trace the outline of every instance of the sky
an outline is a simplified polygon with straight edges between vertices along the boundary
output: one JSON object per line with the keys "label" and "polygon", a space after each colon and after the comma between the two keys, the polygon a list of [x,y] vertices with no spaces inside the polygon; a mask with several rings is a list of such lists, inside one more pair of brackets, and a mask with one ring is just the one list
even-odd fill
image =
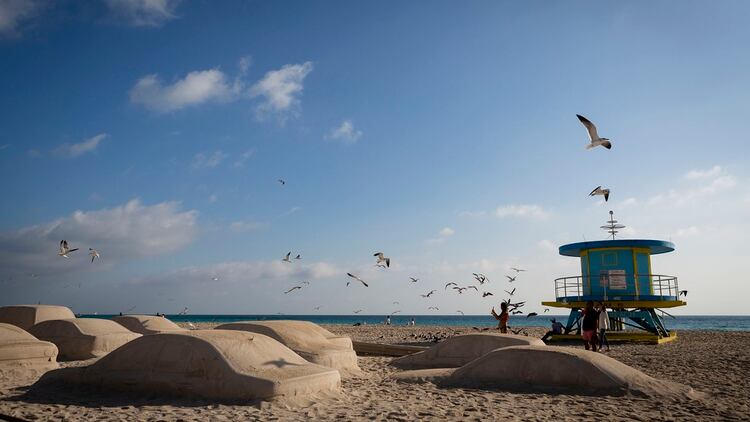
{"label": "sky", "polygon": [[[360,308],[366,314],[489,313],[513,286],[530,311],[542,311],[541,300],[554,300],[554,279],[580,274],[578,259],[558,255],[557,247],[570,242],[602,239],[609,210],[626,226],[620,237],[671,240],[676,251],[652,257],[653,273],[678,276],[680,289],[689,290],[688,305],[669,312],[694,315],[748,315],[750,261],[745,240],[750,229],[750,151],[747,127],[750,113],[750,35],[748,2],[636,1],[515,2],[379,1],[238,1],[106,0],[86,2],[0,0],[0,305],[37,302],[65,305],[80,313],[154,312],[209,314],[349,314]],[[588,137],[576,114],[590,118],[614,147],[585,150]],[[491,281],[480,287],[494,296],[445,291],[445,283],[474,284],[473,272],[486,274]],[[65,259],[56,254],[61,238],[80,249]],[[587,194],[599,184],[612,190],[608,203]],[[389,269],[375,268],[375,251],[392,258]],[[526,269],[511,286],[505,279],[513,265]],[[355,282],[347,287],[347,271],[362,277],[370,287]],[[101,258],[90,263],[88,247],[98,250]],[[280,261],[288,251],[301,260]]]}

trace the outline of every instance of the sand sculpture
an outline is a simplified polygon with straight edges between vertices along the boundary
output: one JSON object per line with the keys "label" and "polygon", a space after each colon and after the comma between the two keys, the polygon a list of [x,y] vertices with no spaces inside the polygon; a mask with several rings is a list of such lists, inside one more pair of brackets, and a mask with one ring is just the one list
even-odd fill
{"label": "sand sculpture", "polygon": [[83,360],[103,356],[128,342],[141,336],[110,320],[91,318],[71,318],[73,319],[51,320],[45,321],[35,325],[29,329],[30,333],[40,339],[54,343],[59,348],[59,359],[64,360]]}
{"label": "sand sculpture", "polygon": [[605,355],[580,349],[550,346],[513,346],[494,350],[475,360],[457,369],[435,369],[407,371],[395,375],[394,378],[406,381],[430,381],[446,387],[488,388],[519,392],[543,392],[569,394],[621,396],[627,394],[648,398],[659,397],[699,399],[704,395],[685,385],[653,378],[638,370]]}
{"label": "sand sculpture", "polygon": [[15,325],[25,330],[27,330],[37,323],[50,320],[76,318],[69,308],[63,306],[47,305],[15,305],[0,307],[0,323],[6,323]]}
{"label": "sand sculpture", "polygon": [[204,398],[225,401],[243,401],[284,397],[308,398],[324,394],[336,394],[340,389],[341,380],[338,371],[308,362],[280,343],[266,336],[254,333],[223,330],[194,330],[141,336],[97,361],[93,365],[70,372],[54,371],[48,374],[53,381],[55,376],[67,382],[78,382],[104,389],[134,391],[183,397]]}
{"label": "sand sculpture", "polygon": [[543,342],[539,339],[530,337],[507,334],[485,333],[478,333],[452,337],[424,351],[394,359],[390,364],[403,369],[444,368],[453,368],[462,366],[496,349],[511,346],[529,345],[544,346]]}
{"label": "sand sculpture", "polygon": [[306,321],[300,321],[279,320],[277,321],[259,321],[230,323],[221,325],[215,329],[235,330],[259,333],[270,337],[288,347],[308,361],[314,363],[343,371],[345,375],[358,372],[357,357],[352,345],[351,339],[347,337],[339,337],[313,323]]}
{"label": "sand sculpture", "polygon": [[181,327],[164,317],[147,315],[121,315],[112,319],[116,322],[133,332],[145,335],[150,334],[154,334],[164,332],[185,331],[187,330]]}
{"label": "sand sculpture", "polygon": [[0,323],[0,373],[18,376],[25,374],[39,376],[45,372],[58,367],[56,359],[59,350],[54,344],[39,340],[24,330],[12,324]]}

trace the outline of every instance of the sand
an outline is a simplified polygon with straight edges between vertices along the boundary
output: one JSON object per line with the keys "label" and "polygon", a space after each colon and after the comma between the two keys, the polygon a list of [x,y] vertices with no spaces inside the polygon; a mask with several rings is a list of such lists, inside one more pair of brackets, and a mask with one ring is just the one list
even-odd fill
{"label": "sand", "polygon": [[[413,384],[400,383],[389,377],[400,370],[389,365],[392,358],[372,356],[359,356],[361,375],[342,380],[342,392],[340,396],[300,405],[281,402],[264,402],[252,405],[231,405],[200,401],[177,400],[164,397],[105,393],[89,389],[70,388],[40,393],[25,393],[34,379],[0,379],[0,413],[28,419],[109,420],[270,420],[296,421],[341,419],[353,420],[647,420],[750,420],[750,332],[724,332],[680,331],[678,341],[657,346],[632,344],[614,345],[608,355],[653,377],[689,385],[709,395],[703,401],[684,398],[651,400],[630,396],[597,397],[560,394],[503,392],[483,389],[443,388],[431,383]],[[476,332],[470,328],[367,326],[358,327],[327,325],[326,329],[338,335],[350,335],[354,340],[401,343],[426,344],[421,339]],[[82,366],[91,362],[64,362],[63,366]],[[541,337],[545,328],[525,330]],[[211,325],[199,324],[204,329]]]}

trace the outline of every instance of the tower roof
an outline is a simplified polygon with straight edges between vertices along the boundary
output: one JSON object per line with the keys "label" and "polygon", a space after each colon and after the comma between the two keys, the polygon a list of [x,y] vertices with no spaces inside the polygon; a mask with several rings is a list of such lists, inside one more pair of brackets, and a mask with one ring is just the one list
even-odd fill
{"label": "tower roof", "polygon": [[617,239],[615,240],[605,240],[580,242],[563,245],[559,247],[559,251],[560,255],[576,257],[579,257],[582,251],[591,249],[608,248],[645,248],[649,249],[651,255],[671,252],[675,249],[675,245],[671,242],[659,240],[643,239]]}

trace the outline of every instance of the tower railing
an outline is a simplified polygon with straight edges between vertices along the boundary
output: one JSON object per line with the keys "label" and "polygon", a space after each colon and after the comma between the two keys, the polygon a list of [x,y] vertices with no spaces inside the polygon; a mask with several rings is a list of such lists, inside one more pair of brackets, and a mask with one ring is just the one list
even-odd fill
{"label": "tower railing", "polygon": [[[630,296],[634,296],[636,300],[642,296],[679,297],[679,289],[677,277],[668,275],[654,274],[638,274],[633,277],[633,274],[619,274],[614,277],[606,274],[593,276],[573,276],[563,277],[555,279],[555,291],[556,299],[575,299],[580,300],[591,295],[586,287],[594,284],[604,289],[605,296],[616,296],[620,295]],[[645,280],[651,288],[649,292],[645,293],[639,290],[638,294],[634,293],[625,293],[620,289],[612,289],[612,281],[616,276],[618,284],[622,287],[623,280],[636,280],[638,286],[643,286]]]}

